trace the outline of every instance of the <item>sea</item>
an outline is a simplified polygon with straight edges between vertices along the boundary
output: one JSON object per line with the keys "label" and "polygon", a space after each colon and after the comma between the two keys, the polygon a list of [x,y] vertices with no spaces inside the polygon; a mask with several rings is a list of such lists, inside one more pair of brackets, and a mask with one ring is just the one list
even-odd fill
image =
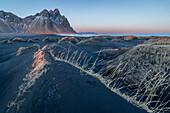
{"label": "sea", "polygon": [[[123,34],[125,33],[121,34],[99,34],[95,33],[97,34],[56,34],[54,35],[61,36],[71,36],[84,37],[99,36],[125,36],[129,35],[140,36],[166,36],[170,37],[170,33],[139,33],[141,34],[137,33],[129,33]],[[0,34],[0,38],[9,38],[17,36],[29,36],[40,35],[44,35],[42,34]]]}
{"label": "sea", "polygon": [[129,35],[142,36],[170,36],[170,33],[125,33],[127,34],[124,33],[122,34],[58,34],[56,35],[65,36],[73,36],[84,37],[97,36],[125,36]]}

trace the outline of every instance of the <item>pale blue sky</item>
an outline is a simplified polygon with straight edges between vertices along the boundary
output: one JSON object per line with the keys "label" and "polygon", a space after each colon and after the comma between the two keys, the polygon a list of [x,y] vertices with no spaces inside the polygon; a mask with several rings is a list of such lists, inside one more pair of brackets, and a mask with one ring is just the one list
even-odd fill
{"label": "pale blue sky", "polygon": [[8,11],[13,13],[21,17],[25,17],[29,15],[33,15],[38,12],[42,11],[44,9],[49,9],[47,10],[58,8],[62,14],[66,16],[70,22],[73,28],[77,31],[91,31],[103,33],[122,33],[126,32],[131,33],[144,33],[163,32],[170,33],[170,0],[1,0],[0,3],[0,10]]}

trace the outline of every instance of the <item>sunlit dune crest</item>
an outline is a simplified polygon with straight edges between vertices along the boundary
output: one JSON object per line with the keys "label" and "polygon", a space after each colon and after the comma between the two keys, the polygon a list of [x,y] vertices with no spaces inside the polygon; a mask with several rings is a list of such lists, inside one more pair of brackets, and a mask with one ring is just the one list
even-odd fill
{"label": "sunlit dune crest", "polygon": [[48,46],[44,46],[43,48],[38,50],[34,55],[34,57],[33,55],[34,61],[32,65],[34,68],[32,71],[33,73],[35,71],[43,65],[45,65],[49,63],[47,62],[49,61],[45,60],[49,58],[49,54],[43,51],[48,48],[46,47]]}

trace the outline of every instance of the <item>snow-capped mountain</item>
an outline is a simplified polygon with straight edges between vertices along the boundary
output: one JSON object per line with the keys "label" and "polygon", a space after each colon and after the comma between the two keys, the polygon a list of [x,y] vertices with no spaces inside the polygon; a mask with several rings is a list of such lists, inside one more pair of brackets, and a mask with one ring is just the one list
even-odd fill
{"label": "snow-capped mountain", "polygon": [[58,9],[56,9],[53,11],[51,10],[49,11],[45,9],[43,11],[32,16],[33,15],[23,18],[21,18],[13,14],[8,12],[0,11],[0,33],[31,33],[35,34],[44,33],[76,33],[70,25],[66,17],[61,15]]}

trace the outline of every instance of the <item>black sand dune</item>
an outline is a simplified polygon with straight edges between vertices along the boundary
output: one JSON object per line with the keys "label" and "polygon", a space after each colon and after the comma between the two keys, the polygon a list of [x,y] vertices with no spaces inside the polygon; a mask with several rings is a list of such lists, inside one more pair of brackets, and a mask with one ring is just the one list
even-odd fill
{"label": "black sand dune", "polygon": [[[112,72],[102,71],[103,75],[99,78],[94,76],[101,69],[101,65],[108,64],[105,66],[117,65],[118,59],[121,59],[124,54],[128,54],[129,50],[135,46],[151,41],[155,43],[155,42],[147,38],[139,39],[137,38],[125,40],[126,37],[90,37],[63,37],[55,35],[22,35],[20,36],[6,36],[6,39],[2,38],[0,46],[0,98],[0,113],[6,113],[4,112],[13,113],[86,113],[143,113],[148,109],[136,107],[138,105],[131,101],[123,99],[123,94],[119,96],[118,94],[126,90],[125,88],[116,94],[112,89],[108,83],[109,86],[100,80],[104,79],[110,80],[107,76]],[[168,43],[155,41],[159,45],[160,43],[164,45],[169,49],[168,38],[166,42]],[[99,59],[104,61],[99,65],[95,65],[94,61],[98,62]],[[22,41],[14,39],[16,37],[24,39]],[[5,42],[4,40],[10,40],[12,43]],[[68,47],[71,53],[68,55]],[[119,41],[112,40],[114,39],[119,39]],[[32,39],[32,42],[27,40]],[[169,97],[169,93],[168,95],[166,101]],[[78,53],[74,52],[78,50]],[[163,113],[163,110],[159,111]],[[98,58],[98,60],[94,59]],[[168,85],[167,89],[169,89]]]}

